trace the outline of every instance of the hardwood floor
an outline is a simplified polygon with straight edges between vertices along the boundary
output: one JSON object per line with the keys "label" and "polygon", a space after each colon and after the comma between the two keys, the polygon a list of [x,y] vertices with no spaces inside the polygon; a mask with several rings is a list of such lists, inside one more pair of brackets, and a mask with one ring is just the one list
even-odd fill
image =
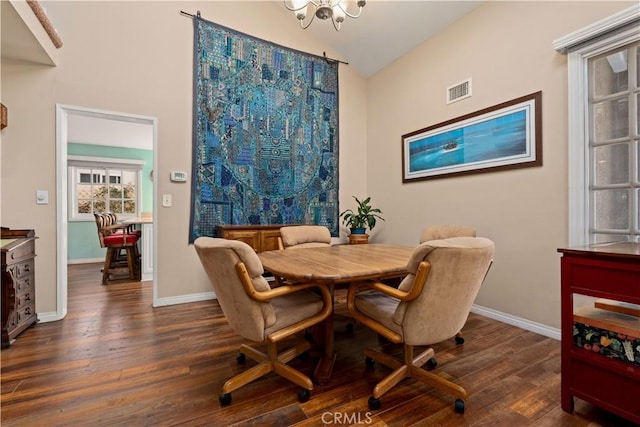
{"label": "hardwood floor", "polygon": [[[465,344],[458,346],[452,340],[435,346],[439,373],[460,383],[469,393],[464,416],[453,411],[453,398],[412,380],[405,380],[382,398],[382,409],[371,412],[366,403],[374,384],[390,372],[383,367],[366,368],[362,354],[363,346],[379,346],[377,336],[358,324],[353,335],[346,334],[341,324],[337,323],[336,342],[338,353],[332,380],[327,386],[316,386],[309,401],[301,404],[297,400],[297,387],[276,375],[271,374],[233,393],[233,403],[221,409],[218,398],[223,381],[243,368],[236,361],[236,349],[243,340],[230,329],[217,302],[211,301],[152,308],[151,282],[115,282],[105,286],[100,284],[100,264],[69,266],[68,316],[62,321],[38,324],[21,334],[13,345],[1,352],[1,422],[3,426],[59,426],[63,425],[104,426],[120,425],[133,426],[181,425],[190,426],[229,425],[304,426],[337,425],[403,426],[624,426],[633,425],[577,399],[573,416],[560,409],[560,342],[473,314],[464,329]],[[294,359],[292,365],[310,375],[315,359]],[[385,345],[387,351],[396,352],[400,347]]]}

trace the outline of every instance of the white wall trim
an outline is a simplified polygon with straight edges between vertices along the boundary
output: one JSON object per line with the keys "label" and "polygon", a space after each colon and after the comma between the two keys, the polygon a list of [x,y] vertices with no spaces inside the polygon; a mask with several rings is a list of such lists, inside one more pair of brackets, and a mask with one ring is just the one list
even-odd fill
{"label": "white wall trim", "polygon": [[56,165],[57,169],[56,176],[56,216],[57,231],[56,244],[57,249],[56,272],[56,310],[55,314],[48,313],[38,316],[41,322],[46,322],[60,320],[66,316],[67,312],[67,272],[68,250],[67,234],[68,230],[67,218],[68,216],[67,193],[67,155],[68,115],[72,109],[60,104],[56,104]]}
{"label": "white wall trim", "polygon": [[[471,311],[476,314],[533,332],[553,339],[560,340],[561,332],[559,328],[555,328],[539,323],[488,308],[473,304]],[[217,299],[214,292],[206,292],[204,293],[193,294],[173,297],[161,298],[157,298],[157,304],[153,307],[166,306]]]}
{"label": "white wall trim", "polygon": [[133,159],[113,158],[105,157],[88,156],[72,155],[68,155],[67,162],[77,161],[75,162],[94,163],[98,163],[101,167],[104,163],[111,165],[135,165],[142,167],[145,163],[143,160]]}
{"label": "white wall trim", "polygon": [[472,307],[471,312],[489,318],[539,334],[553,339],[560,340],[561,336],[561,330],[558,328],[554,328],[546,325],[522,318],[518,317],[474,304]]}
{"label": "white wall trim", "polygon": [[640,3],[610,16],[557,39],[552,42],[553,49],[561,53],[566,53],[572,48],[589,41],[605,33],[622,27],[636,20],[640,20]]}
{"label": "white wall trim", "polygon": [[197,302],[216,299],[216,296],[214,292],[206,292],[203,293],[184,295],[172,297],[160,298],[155,298],[153,306],[156,307],[165,306],[188,303]]}
{"label": "white wall trim", "polygon": [[44,313],[38,313],[37,316],[39,322],[44,323],[56,321],[61,320],[61,318],[57,312],[46,312]]}
{"label": "white wall trim", "polygon": [[[555,328],[539,323],[481,306],[474,304],[470,312],[507,324],[532,332],[554,339],[560,340],[561,336],[561,332],[559,328]],[[216,296],[214,292],[207,292],[202,293],[163,298],[157,298],[153,306],[156,307],[167,306],[211,300],[215,300]],[[56,311],[49,313],[42,313],[38,314],[38,318],[41,323],[60,320]]]}
{"label": "white wall trim", "polygon": [[573,52],[569,55],[568,68],[568,178],[569,189],[568,193],[569,235],[569,244],[573,246],[582,246],[588,244],[588,196],[589,172],[586,168],[588,161],[588,149],[584,141],[588,140],[589,131],[587,127],[588,108],[586,85],[586,61],[579,53]]}
{"label": "white wall trim", "polygon": [[[68,118],[69,114],[153,125],[153,170],[158,170],[157,138],[158,126],[158,119],[154,117],[89,108],[70,105],[56,104],[56,182],[57,194],[56,198],[57,210],[56,214],[57,228],[56,246],[57,250],[56,269],[57,292],[56,299],[56,314],[46,313],[39,316],[40,321],[46,322],[64,319],[67,313],[67,284],[68,243],[67,239],[68,223],[67,185],[68,181],[67,166]],[[152,294],[155,302],[158,292],[157,267],[153,272]],[[158,212],[157,183],[157,178],[153,183],[153,196],[154,212]],[[157,245],[153,247],[153,265],[157,266]],[[158,227],[154,227],[154,242],[157,242],[157,231]]]}

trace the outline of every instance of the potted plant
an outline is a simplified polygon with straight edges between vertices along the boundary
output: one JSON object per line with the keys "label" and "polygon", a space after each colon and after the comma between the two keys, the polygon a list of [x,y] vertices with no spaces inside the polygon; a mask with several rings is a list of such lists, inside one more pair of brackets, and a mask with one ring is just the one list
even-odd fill
{"label": "potted plant", "polygon": [[361,201],[357,197],[353,196],[357,203],[357,212],[353,211],[351,208],[339,213],[344,225],[350,229],[352,235],[361,235],[366,236],[366,230],[367,226],[371,231],[374,228],[378,219],[384,221],[384,218],[381,216],[382,212],[380,209],[371,207],[371,196]]}

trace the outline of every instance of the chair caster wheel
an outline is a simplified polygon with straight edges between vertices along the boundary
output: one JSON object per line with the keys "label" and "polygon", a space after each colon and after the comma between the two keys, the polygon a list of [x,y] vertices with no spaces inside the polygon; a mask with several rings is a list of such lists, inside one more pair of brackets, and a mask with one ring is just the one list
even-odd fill
{"label": "chair caster wheel", "polygon": [[310,393],[309,390],[303,388],[298,391],[298,401],[302,403],[303,403],[308,401],[310,397]]}
{"label": "chair caster wheel", "polygon": [[219,396],[219,401],[221,406],[225,406],[230,404],[232,400],[232,397],[230,393],[224,393]]}
{"label": "chair caster wheel", "polygon": [[376,410],[380,409],[381,405],[381,404],[380,400],[372,396],[368,399],[368,406],[370,410]]}
{"label": "chair caster wheel", "polygon": [[460,345],[464,343],[465,341],[464,337],[460,336],[456,336],[455,339],[456,344]]}
{"label": "chair caster wheel", "polygon": [[427,368],[431,370],[436,368],[438,364],[436,359],[434,358],[430,358],[427,362]]}
{"label": "chair caster wheel", "polygon": [[455,400],[454,407],[455,412],[458,413],[463,414],[465,410],[465,403],[461,398],[460,400],[459,398]]}
{"label": "chair caster wheel", "polygon": [[372,358],[368,357],[366,357],[365,360],[366,367],[371,368],[374,366],[374,360]]}
{"label": "chair caster wheel", "polygon": [[238,364],[244,364],[246,361],[246,355],[243,353],[239,353],[236,358]]}

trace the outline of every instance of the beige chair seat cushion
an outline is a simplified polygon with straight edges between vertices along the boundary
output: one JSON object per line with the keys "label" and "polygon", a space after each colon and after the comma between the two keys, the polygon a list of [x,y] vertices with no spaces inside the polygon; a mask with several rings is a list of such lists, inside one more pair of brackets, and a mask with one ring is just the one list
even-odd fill
{"label": "beige chair seat cushion", "polygon": [[402,336],[403,336],[402,327],[393,321],[394,315],[400,303],[400,300],[385,295],[379,292],[366,292],[358,295],[355,299],[355,305],[360,312],[373,319]]}
{"label": "beige chair seat cushion", "polygon": [[274,324],[265,329],[265,338],[273,332],[277,331],[311,317],[315,315],[321,311],[323,307],[323,302],[320,296],[310,291],[301,291],[288,295],[271,299],[271,306],[275,314],[276,320]]}

